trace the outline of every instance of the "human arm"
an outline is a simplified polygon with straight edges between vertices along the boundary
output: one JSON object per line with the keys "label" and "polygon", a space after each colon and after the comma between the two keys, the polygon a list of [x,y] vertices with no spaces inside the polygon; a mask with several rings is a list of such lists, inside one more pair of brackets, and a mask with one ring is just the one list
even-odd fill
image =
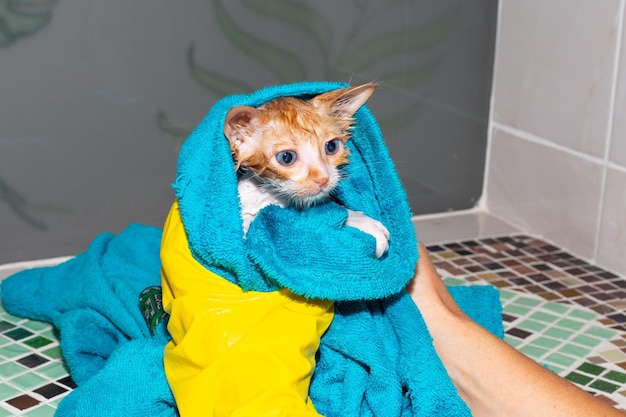
{"label": "human arm", "polygon": [[480,326],[463,313],[453,300],[429,259],[425,245],[419,244],[420,255],[415,275],[407,288],[422,315],[431,334],[436,352],[440,357],[460,395],[476,417],[530,417],[535,416],[599,417],[624,416],[625,414],[606,404],[530,359]]}

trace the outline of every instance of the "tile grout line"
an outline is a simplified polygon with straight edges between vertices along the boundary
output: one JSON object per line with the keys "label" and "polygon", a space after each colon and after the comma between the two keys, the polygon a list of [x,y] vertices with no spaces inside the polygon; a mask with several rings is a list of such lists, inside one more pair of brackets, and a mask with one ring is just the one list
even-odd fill
{"label": "tile grout line", "polygon": [[620,0],[617,22],[615,54],[615,60],[613,66],[611,84],[612,86],[609,105],[609,112],[607,120],[607,127],[604,152],[599,203],[598,212],[596,220],[596,227],[594,243],[593,259],[597,261],[599,254],[599,249],[601,238],[602,223],[604,219],[604,207],[606,195],[606,189],[609,165],[610,163],[610,154],[615,123],[615,119],[617,96],[617,91],[619,84],[619,68],[621,59],[622,45],[622,41],[624,29],[625,0]]}
{"label": "tile grout line", "polygon": [[626,166],[610,161],[604,161],[604,156],[600,157],[594,156],[568,147],[564,145],[558,144],[542,137],[515,127],[510,126],[494,121],[492,126],[496,129],[516,137],[518,139],[524,140],[528,142],[544,146],[551,149],[566,153],[570,155],[598,165],[605,165],[609,168],[625,173],[626,173]]}
{"label": "tile grout line", "polygon": [[599,157],[588,154],[551,141],[542,137],[524,130],[494,121],[493,125],[496,129],[531,143],[538,144],[579,158],[599,165],[604,163],[604,158]]}

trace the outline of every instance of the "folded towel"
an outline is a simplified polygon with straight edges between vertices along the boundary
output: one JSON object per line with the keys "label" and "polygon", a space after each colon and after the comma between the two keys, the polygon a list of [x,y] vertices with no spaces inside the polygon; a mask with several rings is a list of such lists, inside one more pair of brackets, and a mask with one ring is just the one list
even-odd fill
{"label": "folded towel", "polygon": [[[309,393],[317,411],[326,416],[470,416],[470,412],[458,395],[436,353],[422,317],[404,287],[413,274],[417,257],[417,246],[406,197],[382,139],[378,125],[366,106],[357,111],[350,147],[350,164],[345,167],[347,178],[340,183],[336,196],[344,205],[383,222],[391,234],[389,252],[380,259],[375,258],[373,237],[343,225],[347,209],[333,202],[304,211],[269,206],[261,211],[243,240],[235,171],[222,127],[225,114],[234,105],[257,106],[278,96],[307,97],[347,85],[336,83],[302,83],[267,88],[247,96],[231,96],[219,101],[182,147],[174,186],[192,256],[204,267],[246,290],[269,291],[285,288],[306,297],[336,300],[334,320],[321,340]],[[61,331],[61,348],[78,388],[61,403],[57,416],[177,415],[160,360],[169,337],[162,323],[152,336],[137,303],[142,289],[160,284],[159,244],[162,230],[134,224],[118,236],[107,234],[97,237],[86,252],[60,266],[24,271],[3,281],[0,294],[6,310],[14,314],[52,322]],[[495,334],[502,335],[501,310],[496,291],[489,286],[452,289],[456,301],[470,316]]]}

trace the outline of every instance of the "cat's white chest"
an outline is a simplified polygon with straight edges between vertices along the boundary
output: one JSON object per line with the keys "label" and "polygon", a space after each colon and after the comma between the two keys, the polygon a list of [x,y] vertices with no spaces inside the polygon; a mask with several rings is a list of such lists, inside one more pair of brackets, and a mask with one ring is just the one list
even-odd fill
{"label": "cat's white chest", "polygon": [[243,222],[244,235],[246,234],[251,223],[262,208],[272,204],[284,207],[284,206],[274,195],[258,186],[256,182],[251,177],[241,177],[238,182],[238,189],[242,210],[241,214]]}

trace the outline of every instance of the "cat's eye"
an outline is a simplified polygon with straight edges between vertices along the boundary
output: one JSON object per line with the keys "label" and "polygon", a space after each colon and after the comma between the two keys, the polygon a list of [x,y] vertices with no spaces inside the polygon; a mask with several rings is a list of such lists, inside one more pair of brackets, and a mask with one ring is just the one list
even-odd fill
{"label": "cat's eye", "polygon": [[289,151],[291,150],[287,151],[284,151],[277,153],[275,157],[277,161],[280,165],[287,166],[289,166],[295,163],[297,159],[297,155],[295,151]]}
{"label": "cat's eye", "polygon": [[325,150],[326,154],[331,155],[332,155],[338,152],[341,146],[341,143],[339,139],[336,138],[326,142],[325,146]]}

